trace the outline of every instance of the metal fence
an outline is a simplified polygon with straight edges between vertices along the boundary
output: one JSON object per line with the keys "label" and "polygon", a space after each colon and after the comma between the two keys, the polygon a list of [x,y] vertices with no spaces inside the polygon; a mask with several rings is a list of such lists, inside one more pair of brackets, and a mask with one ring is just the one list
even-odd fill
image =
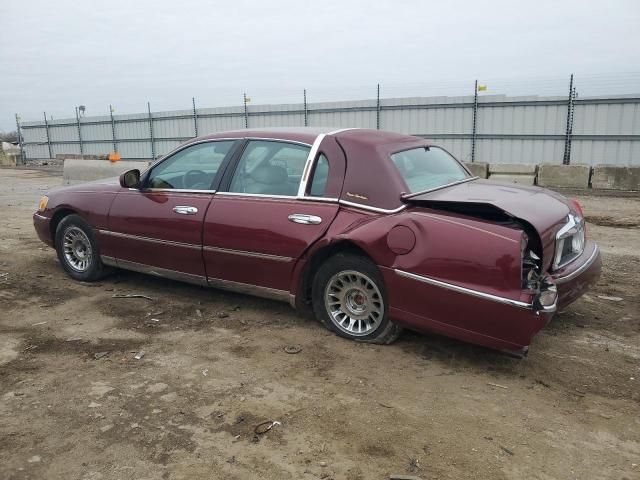
{"label": "metal fence", "polygon": [[117,152],[125,159],[149,159],[162,155],[189,138],[215,132],[247,128],[297,126],[361,127],[400,132],[432,139],[463,161],[540,164],[549,163],[640,165],[640,95],[605,95],[577,98],[572,76],[566,96],[512,96],[479,94],[483,87],[476,84],[474,95],[460,96],[381,98],[379,84],[376,98],[366,100],[307,103],[307,91],[301,92],[299,103],[252,105],[245,94],[243,103],[236,107],[196,108],[195,98],[190,109],[152,113],[149,103],[146,113],[114,115],[113,110],[106,116],[82,117],[76,112],[76,118],[56,120],[47,119],[46,112],[42,121],[18,123],[26,159],[41,159],[70,154],[97,155]]}

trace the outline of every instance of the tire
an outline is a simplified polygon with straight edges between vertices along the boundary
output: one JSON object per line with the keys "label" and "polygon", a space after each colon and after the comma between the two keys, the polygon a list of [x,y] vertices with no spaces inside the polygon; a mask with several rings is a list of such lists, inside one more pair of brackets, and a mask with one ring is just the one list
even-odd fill
{"label": "tire", "polygon": [[357,341],[380,344],[390,344],[403,332],[401,328],[388,318],[388,303],[383,279],[375,264],[363,256],[339,253],[328,259],[319,269],[314,278],[312,288],[312,305],[316,318],[330,330],[342,337]]}
{"label": "tire", "polygon": [[57,226],[55,236],[55,244],[58,258],[62,266],[69,276],[78,281],[90,282],[98,280],[107,274],[109,270],[100,259],[99,246],[91,227],[86,221],[76,214],[72,214],[63,218]]}

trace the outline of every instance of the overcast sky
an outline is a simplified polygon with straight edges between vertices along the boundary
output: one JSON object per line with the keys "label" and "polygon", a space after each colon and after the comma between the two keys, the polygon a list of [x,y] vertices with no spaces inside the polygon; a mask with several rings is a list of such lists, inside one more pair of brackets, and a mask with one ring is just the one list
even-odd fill
{"label": "overcast sky", "polygon": [[41,119],[43,110],[57,118],[74,116],[74,105],[86,105],[88,115],[108,114],[108,104],[113,104],[118,114],[144,111],[149,100],[154,111],[190,107],[192,95],[201,107],[241,104],[243,91],[250,93],[254,104],[293,98],[304,88],[309,89],[311,102],[314,92],[336,92],[334,100],[339,100],[341,87],[348,96],[373,97],[377,81],[385,85],[445,84],[479,78],[514,78],[525,84],[528,79],[565,78],[570,73],[605,74],[640,71],[640,0],[571,0],[501,1],[483,0],[433,1],[349,0],[285,1],[125,0],[24,0],[3,2],[0,32],[0,130],[14,130],[16,111],[24,121]]}

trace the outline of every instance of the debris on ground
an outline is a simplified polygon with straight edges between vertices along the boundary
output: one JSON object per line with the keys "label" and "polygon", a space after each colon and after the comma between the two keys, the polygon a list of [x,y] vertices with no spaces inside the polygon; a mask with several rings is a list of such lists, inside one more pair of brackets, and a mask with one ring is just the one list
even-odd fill
{"label": "debris on ground", "polygon": [[500,445],[501,450],[502,450],[509,455],[512,456],[514,455],[514,452],[506,447]]}
{"label": "debris on ground", "polygon": [[218,318],[228,318],[229,316],[229,314],[225,312],[219,312],[217,315]]}
{"label": "debris on ground", "polygon": [[623,298],[615,296],[598,295],[597,297],[601,299],[611,301],[618,302],[623,301]]}
{"label": "debris on ground", "polygon": [[389,478],[391,480],[422,480],[421,477],[416,476],[412,475],[396,474],[391,474]]}
{"label": "debris on ground", "polygon": [[139,298],[148,299],[146,300],[154,301],[154,299],[153,298],[146,295],[138,294],[115,294],[111,296],[113,297],[111,298],[122,298],[124,299]]}
{"label": "debris on ground", "polygon": [[109,355],[110,352],[108,351],[104,351],[102,352],[98,352],[94,354],[94,357],[96,360],[104,357],[108,355]]}
{"label": "debris on ground", "polygon": [[283,349],[286,353],[291,354],[296,354],[302,351],[302,347],[297,345],[288,345],[283,348]]}
{"label": "debris on ground", "polygon": [[498,384],[489,382],[488,381],[487,385],[494,387],[505,389],[509,389],[507,388],[509,387]]}
{"label": "debris on ground", "polygon": [[277,421],[273,421],[269,420],[261,423],[255,426],[254,431],[257,435],[261,435],[266,433],[270,430],[277,425],[282,425],[281,422]]}
{"label": "debris on ground", "polygon": [[409,457],[408,462],[407,470],[413,473],[420,469],[419,463],[418,459],[413,457]]}
{"label": "debris on ground", "polygon": [[33,324],[31,325],[33,326],[38,326],[43,325],[48,323],[45,321],[41,322],[40,322]]}
{"label": "debris on ground", "polygon": [[141,350],[133,357],[137,360],[139,360],[143,358],[145,354],[145,351],[143,350]]}

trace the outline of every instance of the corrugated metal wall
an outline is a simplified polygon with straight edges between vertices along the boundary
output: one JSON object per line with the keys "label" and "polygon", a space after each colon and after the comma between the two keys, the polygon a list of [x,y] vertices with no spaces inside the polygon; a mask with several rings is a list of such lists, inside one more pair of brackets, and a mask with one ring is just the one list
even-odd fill
{"label": "corrugated metal wall", "polygon": [[[307,125],[315,126],[376,128],[379,120],[380,129],[410,134],[432,139],[462,160],[470,160],[472,144],[473,97],[407,97],[381,100],[379,111],[376,100],[314,103],[307,105]],[[480,96],[478,107],[476,147],[476,161],[498,163],[562,163],[567,123],[567,99],[563,97],[507,97],[500,95]],[[245,110],[241,106],[197,109],[195,119],[193,110],[159,112],[124,115],[110,116],[80,118],[80,132],[83,154],[106,154],[114,150],[113,144],[124,159],[146,159],[166,153],[195,134],[196,122],[198,135],[245,128]],[[581,98],[575,101],[571,164],[590,164],[640,165],[640,98],[633,96]],[[25,122],[21,125],[27,159],[49,158],[49,154],[79,154],[81,145],[76,118],[51,121]],[[250,128],[292,126],[304,126],[305,114],[303,104],[249,105],[247,121]]]}

